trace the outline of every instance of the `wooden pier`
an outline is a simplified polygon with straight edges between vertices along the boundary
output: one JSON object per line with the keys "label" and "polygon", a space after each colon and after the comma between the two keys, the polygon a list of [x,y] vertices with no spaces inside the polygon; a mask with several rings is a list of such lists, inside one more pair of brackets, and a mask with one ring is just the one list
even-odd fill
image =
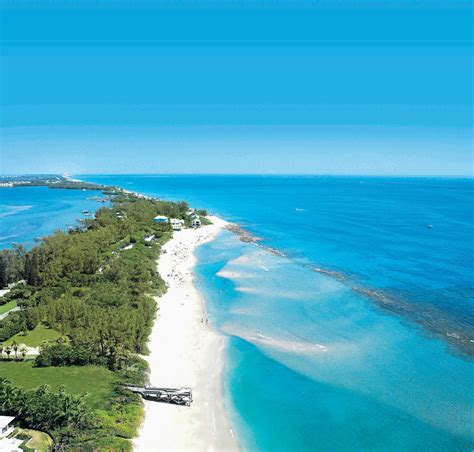
{"label": "wooden pier", "polygon": [[177,388],[179,389],[170,388],[144,387],[124,386],[132,392],[142,395],[143,399],[172,404],[190,406],[192,401],[192,390],[189,388]]}

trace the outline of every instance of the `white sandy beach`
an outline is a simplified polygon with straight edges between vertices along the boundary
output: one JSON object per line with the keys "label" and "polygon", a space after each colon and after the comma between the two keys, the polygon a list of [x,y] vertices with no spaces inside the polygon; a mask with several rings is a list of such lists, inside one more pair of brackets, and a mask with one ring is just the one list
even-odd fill
{"label": "white sandy beach", "polygon": [[188,229],[174,233],[174,237],[166,244],[158,262],[158,269],[168,286],[168,291],[163,297],[158,298],[159,310],[149,342],[150,355],[147,359],[150,366],[150,384],[154,386],[169,387],[191,387],[193,392],[193,403],[188,407],[145,401],[145,417],[138,436],[134,442],[134,449],[140,451],[176,450],[185,451],[222,451],[239,450],[225,414],[221,382],[222,357],[226,339],[212,331],[207,324],[202,301],[193,283],[193,275],[192,270],[195,263],[194,253],[196,246],[212,239],[226,223],[222,220],[212,216],[213,225],[194,230]]}

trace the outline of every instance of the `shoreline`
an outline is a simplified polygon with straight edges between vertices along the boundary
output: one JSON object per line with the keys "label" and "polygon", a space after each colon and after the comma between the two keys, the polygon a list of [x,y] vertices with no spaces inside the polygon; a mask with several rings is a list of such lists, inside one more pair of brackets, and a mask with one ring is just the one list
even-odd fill
{"label": "shoreline", "polygon": [[213,331],[207,323],[203,301],[193,282],[193,268],[196,262],[194,253],[197,246],[213,239],[217,233],[225,227],[227,223],[219,218],[209,217],[214,224],[195,229],[185,229],[174,233],[173,238],[163,246],[163,250],[157,262],[158,270],[168,287],[167,292],[161,297],[157,297],[158,311],[148,343],[150,354],[145,357],[150,367],[149,383],[154,386],[169,387],[190,387],[193,391],[193,401],[190,407],[172,405],[144,400],[145,415],[137,437],[133,441],[134,450],[140,451],[153,450],[233,451],[239,448],[228,420],[222,390],[223,357],[227,339]]}

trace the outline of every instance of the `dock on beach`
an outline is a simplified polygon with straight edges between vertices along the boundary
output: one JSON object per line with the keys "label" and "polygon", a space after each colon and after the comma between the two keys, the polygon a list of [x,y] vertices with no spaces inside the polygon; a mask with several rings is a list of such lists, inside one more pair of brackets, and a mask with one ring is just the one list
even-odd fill
{"label": "dock on beach", "polygon": [[189,388],[177,388],[179,389],[171,388],[145,387],[123,386],[127,389],[135,393],[139,394],[145,399],[158,402],[180,405],[190,406],[192,402],[192,390]]}

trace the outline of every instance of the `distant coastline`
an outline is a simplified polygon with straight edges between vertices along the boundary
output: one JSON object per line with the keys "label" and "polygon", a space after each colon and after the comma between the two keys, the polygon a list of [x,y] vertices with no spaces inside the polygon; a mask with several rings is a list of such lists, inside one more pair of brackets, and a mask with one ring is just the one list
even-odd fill
{"label": "distant coastline", "polygon": [[[252,271],[255,273],[261,272],[263,280],[267,279],[275,284],[275,287],[270,287],[269,298],[273,297],[280,287],[282,297],[285,297],[287,286],[279,286],[280,282],[285,285],[285,274],[279,272],[278,267],[284,269],[291,266],[290,263],[294,263],[299,269],[297,275],[305,273],[304,278],[310,278],[309,272],[303,271],[301,267],[329,278],[335,281],[342,282],[346,287],[350,288],[354,295],[347,295],[351,292],[344,292],[340,289],[345,295],[351,299],[355,297],[355,294],[359,294],[364,298],[371,299],[377,305],[390,314],[398,314],[394,316],[395,322],[389,321],[381,320],[381,324],[397,324],[412,323],[405,328],[400,325],[400,330],[394,329],[405,334],[410,334],[410,337],[417,336],[431,336],[431,332],[437,338],[443,339],[444,343],[449,342],[458,350],[462,353],[462,359],[467,358],[468,361],[471,356],[471,346],[469,337],[465,337],[457,333],[448,323],[444,324],[439,322],[441,313],[436,313],[433,306],[420,304],[416,306],[404,301],[401,295],[398,297],[394,296],[389,290],[371,289],[369,285],[359,284],[356,279],[352,275],[343,273],[342,271],[331,269],[327,269],[323,265],[319,265],[295,258],[291,254],[291,252],[284,253],[271,247],[265,246],[268,241],[266,237],[256,237],[249,231],[245,227],[246,222],[242,221],[243,226],[231,225],[222,225],[221,228],[225,228],[234,233],[252,254],[254,249],[262,251],[255,252],[256,260],[253,264],[258,264],[258,267]],[[235,438],[241,431],[236,432],[234,438],[234,432],[224,438],[215,436],[215,432],[210,431],[203,426],[201,422],[194,422],[191,414],[200,412],[202,406],[206,395],[214,394],[214,399],[218,398],[222,389],[221,384],[218,380],[209,378],[204,370],[201,374],[197,366],[197,361],[202,358],[203,363],[208,360],[207,356],[212,355],[211,349],[215,350],[213,356],[221,355],[223,350],[226,349],[222,342],[219,343],[223,346],[218,353],[212,346],[203,349],[201,356],[195,347],[193,357],[186,359],[186,365],[179,364],[179,360],[175,360],[178,364],[178,370],[176,375],[181,375],[185,377],[180,385],[188,385],[187,381],[196,379],[202,382],[207,378],[212,388],[203,392],[201,390],[202,396],[197,395],[195,410],[186,410],[186,408],[180,408],[174,412],[174,407],[169,407],[165,405],[157,405],[152,402],[145,402],[146,414],[144,423],[140,430],[140,434],[133,442],[139,450],[145,448],[145,444],[150,444],[157,429],[156,425],[158,421],[163,428],[160,434],[161,439],[160,443],[163,448],[169,448],[171,445],[170,441],[175,441],[177,436],[183,439],[182,445],[189,444],[190,439],[196,436],[196,432],[200,432],[198,436],[209,443],[218,444],[223,441],[231,441],[226,444],[233,444],[232,448],[238,446]],[[153,341],[153,332],[150,344],[150,348],[151,354],[148,359],[152,370],[150,378],[150,383],[158,385],[172,384],[168,378],[173,378],[172,372],[173,366],[166,366],[166,372],[170,371],[168,376],[163,376],[163,369],[160,369],[159,362],[173,363],[172,357],[168,354],[170,347],[160,348],[163,344],[163,337],[167,337],[166,342],[173,341],[172,337],[180,337],[175,335],[180,331],[164,331],[169,336],[159,336],[159,329],[158,325],[169,325],[184,324],[184,318],[180,318],[180,315],[189,316],[190,321],[189,325],[196,325],[199,331],[204,324],[200,323],[203,315],[201,310],[199,315],[191,309],[187,310],[175,302],[178,300],[187,299],[186,294],[195,302],[192,306],[199,306],[198,296],[195,293],[195,288],[189,288],[193,285],[190,281],[194,272],[190,267],[181,267],[177,270],[169,270],[165,269],[162,274],[166,282],[176,286],[175,289],[179,292],[171,292],[164,297],[170,302],[171,309],[164,311],[162,319],[165,322],[160,324],[160,319],[155,323],[157,334],[160,339]],[[349,329],[349,334],[345,337],[345,327],[341,327],[341,336],[326,342],[318,339],[316,343],[306,343],[304,339],[292,340],[279,339],[277,335],[274,337],[270,334],[264,332],[260,333],[258,325],[255,331],[250,330],[246,331],[242,331],[229,329],[226,333],[230,334],[232,338],[235,330],[235,337],[240,337],[249,343],[257,345],[257,349],[262,348],[263,350],[270,349],[270,355],[275,348],[277,354],[288,354],[288,356],[295,355],[292,359],[296,360],[300,354],[305,357],[309,357],[313,352],[317,356],[325,356],[329,363],[335,360],[335,370],[339,368],[337,362],[339,354],[344,355],[344,347],[354,352],[354,359],[357,363],[359,353],[375,353],[379,349],[373,348],[369,348],[370,351],[364,351],[365,342],[356,342],[357,334],[353,328],[357,328],[357,320]],[[237,272],[228,272],[224,271],[217,275],[217,276],[232,282],[235,286],[236,293],[240,295],[248,294],[249,299],[251,296],[260,297],[260,288],[252,286],[256,281],[249,276],[245,271],[240,274]],[[379,350],[386,350],[390,354],[392,350],[395,354],[388,360],[390,365],[398,359],[404,363],[412,363],[409,351],[401,348],[399,343],[395,342],[390,342],[393,338],[389,333],[386,343],[383,330],[378,331],[377,330],[371,331],[372,324],[368,322],[368,333],[373,333],[377,331],[377,335],[372,337],[371,342],[376,336],[375,348],[379,342],[386,347]],[[172,247],[170,242],[163,248],[168,251],[161,256],[160,262],[168,260],[169,268],[173,268],[172,262],[178,263],[181,260],[189,264],[193,261],[192,254],[197,244],[186,244],[177,242]],[[441,377],[440,381],[443,381],[443,365],[444,361],[455,364],[461,371],[458,375],[463,375],[464,370],[463,364],[456,360],[454,356],[450,356],[450,351],[442,352],[443,344],[438,344],[440,348],[436,348],[436,339],[434,347],[426,347],[426,349],[435,351],[436,356],[440,357],[441,361],[439,366],[435,366],[436,375]],[[212,404],[207,406],[207,414],[214,413],[220,421],[222,426],[220,432],[230,433],[228,420],[225,411],[222,406],[215,406]],[[137,193],[133,190],[126,190],[116,187],[113,188],[126,197],[130,196],[137,200],[152,201],[157,199],[152,196],[148,196]],[[191,343],[191,348],[197,346],[192,344],[196,344],[197,338],[206,336],[204,327],[203,331],[195,332],[191,335],[194,339],[190,337],[183,339],[183,346],[188,347]],[[430,325],[429,320],[429,316],[425,319],[415,313],[414,309],[421,309],[421,314],[426,307],[426,313],[435,313],[432,315],[436,315],[437,323]],[[290,304],[297,300],[297,296],[299,288],[296,283],[287,281],[288,290],[295,290],[295,294],[289,294],[288,299],[293,301]],[[322,289],[323,299],[316,298],[315,303],[308,312],[312,312],[312,309],[317,310],[319,302],[325,303],[327,301],[324,297],[324,288],[327,283],[330,288],[333,284],[321,280],[323,284]],[[243,302],[244,309],[240,310],[236,309],[235,313],[242,312],[243,319],[249,319],[253,317],[249,306],[245,306],[245,299]],[[347,363],[340,363],[341,368],[350,369],[350,363],[352,354],[343,358],[348,360]],[[419,369],[412,364],[411,370],[417,375],[421,375],[423,362],[422,360]],[[385,316],[376,313],[377,310],[372,308],[368,311],[374,311],[374,318],[370,317],[371,321],[377,323],[376,318]],[[456,426],[457,418],[463,419],[463,415],[461,412],[458,416],[452,416],[451,426]],[[272,262],[277,266],[272,270],[265,267],[265,261]],[[221,246],[221,248],[230,244],[228,240],[229,234],[227,234],[227,242],[221,241],[217,247]],[[375,362],[383,364],[383,358],[375,354]],[[316,374],[321,373],[324,375],[324,370],[313,367]],[[422,338],[419,342],[414,340],[413,344],[425,344],[430,341],[425,342]],[[319,296],[320,287],[307,286],[312,287]],[[273,281],[271,272],[275,270],[277,278]],[[418,324],[425,328],[419,332],[416,332]],[[342,302],[341,307],[341,312],[343,312],[344,304],[344,298],[337,302]],[[329,337],[331,336],[334,325],[330,325],[328,328],[330,332]],[[397,322],[396,318],[407,319],[407,322]],[[198,235],[194,235],[195,238],[206,231],[204,227]],[[261,256],[268,255],[273,255],[271,260]],[[239,264],[236,262],[229,265],[244,265],[244,260]],[[326,314],[323,310],[323,315],[321,322],[325,321]],[[288,332],[285,328],[281,331],[283,335],[288,334]],[[295,272],[292,280],[297,281],[298,277]],[[200,414],[193,419],[205,419]],[[309,279],[302,281],[302,284],[309,284]],[[348,325],[347,319],[343,319],[342,324]],[[458,394],[458,389],[452,389],[453,394]],[[407,383],[408,391],[414,387]],[[193,311],[196,315],[193,321],[191,319]],[[206,385],[199,383],[198,388],[204,387]],[[430,419],[435,416],[430,414],[426,416]],[[462,428],[458,424],[459,432],[463,432]],[[401,352],[401,351],[407,353],[406,359]],[[153,375],[154,369],[156,370],[156,380]],[[424,349],[420,348],[418,353],[423,353]],[[220,361],[218,361],[217,369],[221,367]],[[448,394],[451,392],[447,390],[441,394]],[[235,344],[231,348],[235,354]],[[440,402],[440,406],[443,406],[444,398]],[[181,232],[176,234],[176,238],[179,238]],[[282,309],[286,302],[279,305]],[[351,339],[354,338],[354,349],[353,347]],[[275,320],[278,316],[278,312],[275,312]],[[383,397],[386,397],[387,392],[383,392]],[[263,304],[259,306],[262,308],[267,305]],[[405,402],[409,407],[411,402]],[[215,290],[222,290],[220,286]],[[393,344],[394,348],[387,348]],[[370,367],[370,362],[365,363]],[[436,425],[440,422],[437,418]],[[222,236],[226,238],[226,232]],[[333,307],[337,312],[337,306]],[[324,328],[320,331],[324,334]],[[289,312],[291,317],[294,313]],[[152,343],[157,345],[156,349]],[[355,366],[357,377],[357,366]],[[173,261],[172,257],[178,260]],[[364,304],[359,300],[360,305]],[[410,410],[404,413],[409,414]],[[241,282],[246,281],[246,285]],[[266,314],[270,317],[270,312]],[[318,329],[320,326],[318,319]],[[337,401],[339,396],[335,396]],[[396,399],[394,403],[399,403]],[[433,406],[437,406],[433,401]],[[391,416],[390,411],[387,416]],[[207,243],[205,247],[210,246]],[[230,318],[233,318],[233,312]],[[325,389],[324,391],[329,391],[329,389]],[[280,403],[279,399],[276,404]],[[214,305],[211,309],[215,309]],[[263,326],[263,318],[261,321]],[[346,409],[351,410],[347,406]],[[324,421],[320,418],[320,422]],[[349,375],[351,370],[348,370]],[[190,233],[196,231],[189,231]],[[365,387],[361,390],[364,391]],[[391,403],[390,399],[387,400]],[[177,255],[174,255],[176,251]]]}
{"label": "distant coastline", "polygon": [[[435,307],[421,303],[414,305],[398,295],[386,290],[377,289],[362,285],[348,275],[337,269],[324,267],[320,265],[310,264],[302,264],[317,272],[330,276],[346,284],[354,291],[369,299],[386,312],[400,316],[410,322],[420,325],[432,334],[446,342],[470,359],[474,356],[474,342],[469,335],[457,330],[455,323],[441,311],[437,312]],[[9,183],[18,187],[44,186],[55,189],[100,190],[105,196],[112,196],[120,194],[129,194],[138,198],[147,199],[153,199],[152,196],[145,195],[136,190],[131,190],[116,186],[93,183],[82,180],[76,176],[58,175],[40,175],[36,176],[0,176],[0,183]],[[226,228],[235,234],[241,241],[257,245],[266,251],[281,257],[288,257],[285,251],[266,245],[264,237],[258,237],[241,225],[229,222]],[[436,320],[433,322],[433,314],[436,314]],[[413,310],[418,310],[415,316]],[[394,179],[404,179],[400,177]]]}

